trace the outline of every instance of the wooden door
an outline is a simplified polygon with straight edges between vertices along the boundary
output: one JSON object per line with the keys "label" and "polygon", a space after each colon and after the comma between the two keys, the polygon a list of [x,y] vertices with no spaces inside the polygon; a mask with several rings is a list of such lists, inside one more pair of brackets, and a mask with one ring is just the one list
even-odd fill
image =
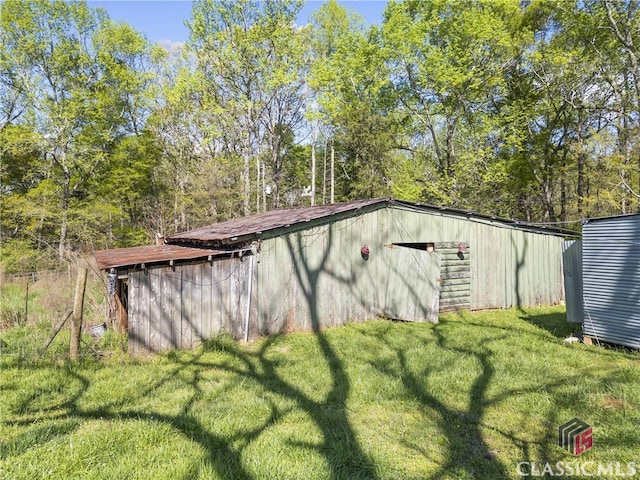
{"label": "wooden door", "polygon": [[393,246],[384,249],[385,262],[383,276],[386,286],[383,290],[381,311],[384,317],[399,320],[437,323],[439,308],[441,259],[439,253],[398,246]]}

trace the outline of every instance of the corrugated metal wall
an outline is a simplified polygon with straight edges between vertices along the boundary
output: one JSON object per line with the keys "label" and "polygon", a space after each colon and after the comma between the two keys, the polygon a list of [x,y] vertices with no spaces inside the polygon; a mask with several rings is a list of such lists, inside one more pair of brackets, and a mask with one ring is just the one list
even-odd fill
{"label": "corrugated metal wall", "polygon": [[583,282],[582,255],[582,242],[578,240],[563,241],[563,267],[567,322],[582,323],[584,318],[583,301]]}
{"label": "corrugated metal wall", "polygon": [[584,318],[583,327],[585,334],[600,340],[640,349],[640,263],[638,255],[640,248],[640,215],[593,220],[583,226],[583,278]]}
{"label": "corrugated metal wall", "polygon": [[[254,268],[249,337],[295,330],[313,330],[372,318],[378,315],[397,316],[404,320],[437,321],[440,297],[440,281],[464,298],[463,307],[477,309],[558,304],[563,298],[561,248],[562,239],[554,236],[530,233],[496,224],[468,220],[464,215],[431,214],[398,207],[383,208],[325,225],[310,221],[303,229],[262,241]],[[235,258],[199,264],[155,267],[129,273],[129,326],[131,351],[187,348],[223,330],[242,338],[247,299],[250,262]],[[447,271],[465,270],[465,285],[447,285],[441,275],[441,261],[444,256]],[[456,266],[451,252],[442,246],[461,244],[467,247],[467,254]],[[395,244],[440,244],[441,251],[429,252]],[[360,250],[366,244],[371,254],[364,260]]]}

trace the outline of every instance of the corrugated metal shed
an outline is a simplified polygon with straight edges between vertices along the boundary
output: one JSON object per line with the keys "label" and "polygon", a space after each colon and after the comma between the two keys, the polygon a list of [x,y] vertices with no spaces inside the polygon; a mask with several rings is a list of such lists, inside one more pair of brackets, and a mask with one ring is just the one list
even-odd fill
{"label": "corrugated metal shed", "polygon": [[582,251],[583,255],[583,282],[584,316],[583,329],[586,334],[598,340],[640,349],[640,214],[590,219],[583,227]]}

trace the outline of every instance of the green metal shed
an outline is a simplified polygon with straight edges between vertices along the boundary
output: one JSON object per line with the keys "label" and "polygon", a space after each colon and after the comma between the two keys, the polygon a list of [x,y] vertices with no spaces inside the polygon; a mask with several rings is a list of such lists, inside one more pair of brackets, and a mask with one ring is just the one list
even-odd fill
{"label": "green metal shed", "polygon": [[262,335],[299,330],[315,330],[381,316],[400,320],[437,322],[438,311],[452,309],[482,309],[554,305],[563,301],[562,244],[566,232],[464,210],[437,207],[390,199],[373,199],[338,204],[284,209],[220,223],[168,237],[164,248],[189,249],[180,259],[175,252],[159,255],[155,246],[127,250],[126,259],[119,255],[120,249],[94,252],[100,268],[116,272],[120,282],[126,282],[126,300],[131,352],[172,348],[189,348],[221,331],[246,339]]}

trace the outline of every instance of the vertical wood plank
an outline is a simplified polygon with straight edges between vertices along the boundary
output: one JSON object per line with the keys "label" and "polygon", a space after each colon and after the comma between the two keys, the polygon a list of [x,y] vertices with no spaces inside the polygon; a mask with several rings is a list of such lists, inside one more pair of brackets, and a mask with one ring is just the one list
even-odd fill
{"label": "vertical wood plank", "polygon": [[138,312],[139,295],[138,297],[139,284],[137,274],[135,271],[130,271],[128,275],[128,295],[129,323],[128,330],[129,334],[128,339],[128,351],[134,355],[141,353],[142,338],[140,335],[140,322]]}
{"label": "vertical wood plank", "polygon": [[171,346],[171,337],[172,305],[174,299],[172,289],[173,285],[172,280],[169,274],[171,271],[167,268],[162,268],[157,270],[160,275],[161,295],[161,315],[157,327],[153,329],[153,333],[156,333],[157,339],[154,343],[160,349],[169,349]]}
{"label": "vertical wood plank", "polygon": [[212,293],[211,298],[212,311],[211,324],[211,335],[214,336],[220,333],[225,326],[227,314],[225,306],[222,300],[222,291],[226,286],[225,280],[222,276],[221,261],[215,261],[211,268],[211,277],[212,285],[211,289]]}
{"label": "vertical wood plank", "polygon": [[199,344],[203,341],[202,330],[202,273],[201,264],[196,264],[191,266],[193,273],[193,282],[192,286],[193,290],[192,297],[192,306],[194,319],[193,321],[192,342],[194,346]]}
{"label": "vertical wood plank", "polygon": [[162,268],[149,269],[149,282],[151,294],[149,300],[149,306],[144,335],[148,350],[156,350],[162,348],[161,335],[162,321],[163,317],[162,306],[163,298],[164,294],[162,282]]}
{"label": "vertical wood plank", "polygon": [[213,313],[212,308],[212,293],[213,289],[212,284],[212,269],[209,263],[205,263],[200,266],[202,283],[202,308],[201,335],[203,340],[211,338]]}
{"label": "vertical wood plank", "polygon": [[180,348],[187,349],[192,348],[192,336],[194,317],[193,319],[192,296],[193,291],[192,284],[192,267],[189,265],[180,266],[181,280],[181,305],[179,319],[180,317],[180,337],[179,344]]}
{"label": "vertical wood plank", "polygon": [[152,350],[153,346],[150,343],[149,333],[152,327],[152,320],[149,314],[149,303],[152,295],[150,281],[152,274],[152,270],[142,270],[138,272],[139,285],[138,296],[139,296],[138,313],[140,320],[142,338],[145,346],[145,350]]}
{"label": "vertical wood plank", "polygon": [[172,293],[174,300],[171,304],[171,344],[170,348],[180,348],[181,340],[181,320],[180,322],[182,311],[182,280],[183,273],[182,269],[177,269],[174,271],[170,271],[170,277],[172,280]]}

